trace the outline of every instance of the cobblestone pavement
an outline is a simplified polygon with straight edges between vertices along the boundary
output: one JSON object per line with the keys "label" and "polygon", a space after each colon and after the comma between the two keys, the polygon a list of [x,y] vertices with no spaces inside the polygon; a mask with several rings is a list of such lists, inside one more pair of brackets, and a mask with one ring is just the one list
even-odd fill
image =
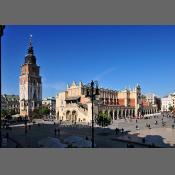
{"label": "cobblestone pavement", "polygon": [[[172,125],[175,125],[174,120],[174,118],[169,117],[165,117],[159,116],[161,117],[153,117],[150,119],[137,119],[137,123],[135,119],[131,120],[124,120],[114,121],[113,123],[109,128],[113,129],[117,128],[122,129],[122,127],[125,131],[129,131],[129,134],[120,136],[117,138],[126,141],[131,141],[141,143],[143,143],[141,139],[145,138],[145,143],[149,144],[153,144],[159,147],[175,147],[175,129],[172,129]],[[150,128],[152,129],[150,129],[145,125],[150,125]],[[166,124],[163,127],[162,122]],[[136,125],[137,125],[139,129],[136,129]],[[155,124],[155,121],[157,121],[157,124]]]}
{"label": "cobblestone pavement", "polygon": [[[122,120],[114,121],[113,124],[108,127],[103,129],[98,127],[95,128],[95,142],[98,148],[126,148],[127,143],[133,143],[135,147],[143,148],[149,145],[140,144],[142,137],[151,136],[147,138],[147,143],[152,143],[154,142],[163,147],[172,147],[175,142],[175,129],[172,131],[171,127],[174,122],[173,118],[164,118],[163,121],[166,122],[166,126],[162,128],[162,117],[160,117],[155,119],[154,118],[146,120],[144,119],[138,119],[136,124],[136,120],[126,120],[128,121]],[[87,136],[91,138],[91,126],[81,126],[83,125],[73,126],[70,125],[66,126],[60,126],[61,133],[60,136],[55,135],[54,130],[60,125],[56,124],[55,125],[53,123],[41,124],[38,126],[36,123],[35,125],[31,124],[31,129],[28,128],[26,135],[25,132],[25,126],[23,125],[12,127],[11,130],[2,129],[4,136],[8,132],[10,137],[18,143],[19,147],[25,147],[38,148],[38,141],[44,138],[49,137],[56,137],[62,140],[68,136],[74,135],[81,136],[85,138]],[[118,136],[115,135],[115,128],[117,127],[120,129],[124,128],[125,132],[126,130],[130,131],[128,135]],[[15,142],[10,141],[8,144],[8,147],[15,147]],[[152,129],[148,129],[145,127],[146,123],[151,125]],[[158,121],[158,125],[154,125],[156,119]],[[140,130],[136,130],[136,126],[137,124]],[[158,136],[153,138],[154,137],[150,135]],[[148,140],[151,139],[151,141]],[[128,138],[129,135],[129,140]]]}
{"label": "cobblestone pavement", "polygon": [[[145,129],[146,129],[146,124],[150,124],[151,128],[162,128],[162,118],[164,123],[165,121],[166,123],[165,129],[167,126],[167,128],[171,128],[173,123],[174,125],[175,123],[173,118],[161,117],[156,118],[152,117],[151,119],[137,119],[137,123],[135,119],[131,119],[130,121],[130,119],[126,120],[123,119],[119,120],[114,120],[113,124],[109,126],[109,128],[114,129],[117,127],[120,129],[124,128],[125,130],[132,131],[136,131],[136,124],[140,128],[140,130]],[[157,123],[159,124],[155,125],[155,121],[159,122]]]}

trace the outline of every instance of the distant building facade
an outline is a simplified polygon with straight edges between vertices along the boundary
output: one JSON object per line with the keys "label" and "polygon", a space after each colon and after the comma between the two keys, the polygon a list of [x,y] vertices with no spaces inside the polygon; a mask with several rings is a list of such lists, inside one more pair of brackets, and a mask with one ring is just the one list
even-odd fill
{"label": "distant building facade", "polygon": [[161,110],[161,98],[160,98],[153,93],[147,93],[149,94],[145,94],[146,99],[152,106],[156,106],[159,111]]}
{"label": "distant building facade", "polygon": [[42,104],[43,106],[47,106],[50,110],[50,116],[55,116],[56,112],[56,101],[55,97],[49,97],[45,98],[42,100]]}
{"label": "distant building facade", "polygon": [[1,95],[1,110],[12,110],[16,113],[19,113],[20,111],[19,96],[17,95],[10,95],[5,94]]}
{"label": "distant building facade", "polygon": [[161,99],[162,106],[161,111],[169,111],[169,107],[171,106],[175,108],[175,93],[171,93],[173,94],[170,94],[166,96],[165,96],[162,98]]}
{"label": "distant building facade", "polygon": [[[101,88],[99,90],[100,95],[99,100],[97,100],[94,104],[94,112],[97,116],[99,111],[105,112],[114,120],[121,118],[127,118],[141,115],[145,114],[149,114],[157,112],[157,107],[151,106],[148,102],[147,104],[143,103],[143,101],[141,97],[141,89],[139,85],[137,85],[133,90],[129,90],[127,89],[120,91],[113,90]],[[58,120],[77,122],[91,122],[92,114],[92,106],[90,98],[87,95],[87,86],[85,85],[81,82],[77,85],[74,81],[70,86],[68,84],[66,91],[58,93],[56,97],[56,116]]]}
{"label": "distant building facade", "polygon": [[41,105],[42,107],[42,85],[40,73],[40,68],[36,63],[36,58],[34,55],[31,39],[30,37],[30,41],[27,55],[25,57],[25,61],[23,65],[21,67],[21,73],[19,78],[20,82],[20,115],[23,116],[32,117],[32,112],[36,109],[38,109]]}

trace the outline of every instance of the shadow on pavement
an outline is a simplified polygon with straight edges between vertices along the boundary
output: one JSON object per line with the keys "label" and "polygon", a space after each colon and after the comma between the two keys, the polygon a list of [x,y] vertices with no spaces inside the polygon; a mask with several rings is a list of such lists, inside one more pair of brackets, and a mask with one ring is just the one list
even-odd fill
{"label": "shadow on pavement", "polygon": [[[27,128],[27,133],[25,133],[25,127],[23,126],[15,127],[10,131],[3,129],[4,133],[8,132],[9,133],[9,137],[17,146],[26,148],[28,147],[33,148],[37,148],[37,142],[42,139],[48,137],[53,137],[62,139],[73,135],[84,137],[89,137],[87,138],[91,139],[91,127],[89,126],[77,125],[61,126],[57,124],[42,124],[38,125],[36,124],[31,126]],[[116,135],[116,130],[108,128],[95,127],[95,142],[98,148],[152,148],[174,148],[175,146],[164,142],[164,138],[162,136],[158,135],[147,135],[145,138],[141,137],[140,138],[138,134],[132,134],[128,131],[120,130],[119,129]],[[60,134],[59,136],[54,133],[55,128],[60,128]]]}

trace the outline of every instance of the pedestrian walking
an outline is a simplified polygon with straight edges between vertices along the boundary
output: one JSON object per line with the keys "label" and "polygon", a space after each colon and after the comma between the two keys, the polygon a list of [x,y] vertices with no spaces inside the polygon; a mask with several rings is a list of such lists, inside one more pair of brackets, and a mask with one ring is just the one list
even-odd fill
{"label": "pedestrian walking", "polygon": [[57,133],[57,129],[55,127],[54,131],[55,137]]}
{"label": "pedestrian walking", "polygon": [[145,143],[145,138],[143,138],[142,141],[142,143]]}
{"label": "pedestrian walking", "polygon": [[58,136],[60,136],[60,128],[57,128]]}
{"label": "pedestrian walking", "polygon": [[116,136],[119,132],[119,129],[117,127],[115,130],[115,131]]}

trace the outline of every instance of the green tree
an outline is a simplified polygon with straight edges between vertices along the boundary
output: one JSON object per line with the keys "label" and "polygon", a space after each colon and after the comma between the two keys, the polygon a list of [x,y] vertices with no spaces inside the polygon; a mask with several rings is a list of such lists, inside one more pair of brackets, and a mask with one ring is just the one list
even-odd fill
{"label": "green tree", "polygon": [[109,117],[107,113],[103,112],[99,112],[99,114],[97,118],[96,119],[96,123],[100,126],[105,127],[111,124],[111,119],[112,121],[111,117]]}
{"label": "green tree", "polygon": [[50,110],[47,106],[43,106],[38,109],[35,109],[32,114],[32,118],[35,119],[41,119],[45,116],[50,114]]}
{"label": "green tree", "polygon": [[15,115],[16,113],[15,109],[10,109],[9,111],[9,115]]}
{"label": "green tree", "polygon": [[1,113],[2,118],[4,118],[8,116],[11,116],[16,114],[16,111],[13,109],[3,109],[2,108]]}
{"label": "green tree", "polygon": [[48,106],[42,106],[39,110],[39,114],[42,115],[49,115],[50,114],[50,110]]}
{"label": "green tree", "polygon": [[39,111],[39,109],[35,109],[32,114],[32,118],[35,119],[41,119],[42,117],[42,116]]}
{"label": "green tree", "polygon": [[8,111],[4,109],[3,110],[2,108],[1,113],[2,118],[3,118],[8,115]]}
{"label": "green tree", "polygon": [[174,106],[169,106],[169,111],[172,112],[174,108],[172,107]]}

